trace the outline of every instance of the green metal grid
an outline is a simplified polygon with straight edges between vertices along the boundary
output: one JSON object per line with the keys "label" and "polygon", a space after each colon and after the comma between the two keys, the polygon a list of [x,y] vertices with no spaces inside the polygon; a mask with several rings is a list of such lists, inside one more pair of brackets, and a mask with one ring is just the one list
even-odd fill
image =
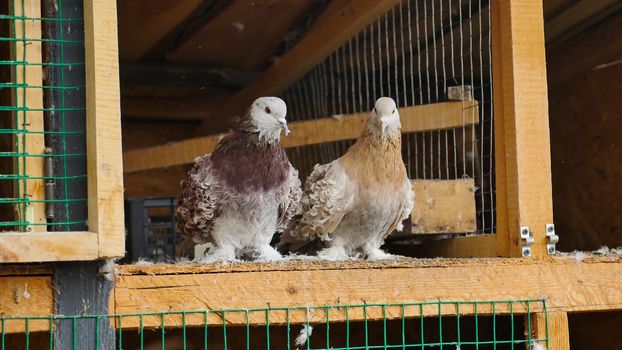
{"label": "green metal grid", "polygon": [[[0,231],[12,231],[29,232],[36,226],[46,226],[48,231],[69,231],[86,225],[85,210],[75,210],[75,205],[86,206],[87,198],[78,198],[68,190],[74,186],[82,186],[86,179],[86,169],[77,169],[69,159],[84,159],[87,154],[71,151],[75,148],[76,136],[85,135],[85,129],[72,130],[65,124],[69,118],[86,118],[83,100],[78,106],[65,100],[67,94],[73,91],[84,90],[84,85],[67,82],[66,76],[71,69],[84,71],[84,60],[74,61],[66,58],[66,52],[77,48],[84,51],[83,40],[76,40],[75,28],[81,28],[83,19],[69,17],[63,6],[63,0],[54,0],[55,17],[39,17],[17,16],[16,13],[26,13],[27,0],[9,0],[7,7],[8,13],[0,13],[0,24],[9,35],[0,35],[0,42],[3,51],[0,60],[0,71],[4,77],[9,76],[18,81],[0,81],[0,93],[10,97],[12,103],[0,105],[0,118],[5,121],[0,126],[0,142],[4,149],[0,149],[0,210],[5,214],[0,216]],[[53,84],[30,85],[26,84],[26,70],[22,69],[19,78],[17,68],[21,66],[40,66],[43,70],[58,69],[59,80]],[[26,214],[30,206],[35,203],[48,203],[62,209],[63,215],[47,222],[29,222]],[[30,130],[28,124],[19,121],[26,121],[26,112],[39,111],[44,112],[46,118],[50,115],[60,119],[61,127],[53,130]],[[55,182],[59,185],[55,197],[36,201],[27,194],[34,181]],[[30,175],[27,166],[27,158],[53,158],[56,170],[54,174],[41,176]],[[52,147],[52,153],[34,153],[26,151],[27,140],[32,135],[45,135],[47,147],[50,136],[55,138],[58,147]],[[56,26],[56,30],[50,32],[59,37],[44,37],[50,34],[43,29],[41,38],[18,37],[16,28],[21,28],[21,33],[26,33],[26,26],[33,21],[41,22],[43,26]],[[31,107],[26,99],[26,89],[42,89],[45,101],[47,94],[55,93],[50,104],[39,109]],[[60,54],[43,56],[38,62],[28,62],[26,58],[30,43],[40,42],[43,46],[43,50],[52,49]],[[16,44],[23,47],[22,57],[16,57]],[[18,92],[22,92],[21,98],[17,98]],[[12,211],[16,215],[8,216]],[[69,28],[72,24],[73,34]]]}
{"label": "green metal grid", "polygon": [[[444,301],[391,304],[363,304],[235,309],[141,313],[124,314],[32,317],[0,317],[0,349],[29,348],[55,348],[54,332],[60,322],[71,322],[70,344],[63,343],[63,348],[80,349],[85,347],[99,349],[111,343],[117,349],[280,349],[335,350],[380,349],[520,349],[535,347],[536,342],[542,348],[548,348],[548,317],[545,338],[534,338],[530,315],[534,312],[547,312],[544,299],[526,300],[474,301]],[[39,333],[37,339],[31,339],[33,333],[28,331],[33,322],[45,322],[51,326],[49,332]],[[20,334],[4,334],[12,322],[20,323],[26,333]],[[79,326],[85,322],[90,322],[92,334],[85,345],[84,328]],[[305,332],[307,340],[304,344],[296,344],[296,337]],[[112,333],[105,333],[105,327],[115,323],[118,328]],[[104,339],[104,334],[115,335],[116,339]]]}

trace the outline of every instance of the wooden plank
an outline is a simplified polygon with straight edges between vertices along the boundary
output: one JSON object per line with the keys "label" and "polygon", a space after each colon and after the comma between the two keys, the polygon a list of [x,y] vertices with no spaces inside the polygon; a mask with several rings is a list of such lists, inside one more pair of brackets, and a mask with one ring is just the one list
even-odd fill
{"label": "wooden plank", "polygon": [[411,217],[411,233],[416,234],[459,233],[475,232],[477,228],[475,198],[474,194],[475,184],[473,179],[459,179],[457,180],[413,180],[412,182],[415,193],[415,205]]}
{"label": "wooden plank", "polygon": [[[197,156],[211,152],[226,134],[195,138],[160,146],[125,152],[124,157],[124,168],[126,173],[141,171],[191,163]],[[400,113],[403,133],[455,128],[467,124],[479,122],[478,101],[454,101],[401,108]],[[360,136],[369,113],[360,113],[335,117],[290,123],[291,135],[282,139],[283,147],[290,148],[306,145],[355,139]],[[465,114],[477,116],[475,119],[465,118]]]}
{"label": "wooden plank", "polygon": [[583,31],[620,9],[622,5],[619,0],[591,0],[587,1],[583,0],[577,2],[554,17],[546,20],[545,27],[546,43],[548,48],[555,46],[562,42],[571,38],[577,34]]}
{"label": "wooden plank", "polygon": [[119,30],[124,33],[122,39],[119,43],[124,60],[128,60],[137,61],[144,57],[159,41],[170,33],[174,31],[178,24],[183,21],[201,8],[203,1],[199,0],[160,0],[156,6],[151,0],[134,0],[132,1],[123,1],[118,3],[118,10]]}
{"label": "wooden plank", "polygon": [[123,190],[119,80],[118,67],[116,2],[104,0],[87,0],[85,4],[84,12],[85,26],[86,90],[87,135],[88,213],[89,231],[97,233],[99,241],[98,257],[121,257],[125,253]]}
{"label": "wooden plank", "polygon": [[[121,266],[116,282],[115,309],[116,313],[155,312],[181,310],[217,310],[225,308],[245,309],[250,308],[315,306],[340,304],[430,302],[441,300],[449,301],[546,299],[547,311],[573,312],[622,309],[622,259],[614,257],[579,261],[572,258],[540,259],[407,259],[383,262],[307,262],[263,264],[257,263],[194,266],[188,265]],[[244,313],[226,315],[228,325],[245,324]],[[188,325],[198,325],[203,323],[203,314],[185,317]],[[284,322],[284,312],[270,313],[271,324]],[[251,323],[260,324],[265,323],[265,313],[251,315]],[[306,313],[291,313],[291,322],[305,322]],[[145,326],[160,326],[159,317],[146,317]],[[344,320],[343,310],[335,309],[330,321]],[[382,318],[382,309],[373,311],[369,308],[368,319]],[[180,326],[181,317],[171,317],[166,320],[168,326]],[[136,327],[138,319],[125,318],[123,327]],[[208,322],[222,324],[220,317],[215,312]],[[397,308],[388,312],[389,317],[399,317],[401,310]],[[455,308],[446,307],[440,311],[444,314],[455,314]],[[363,314],[351,313],[350,320],[362,320]],[[425,315],[437,315],[438,308],[423,311]],[[477,309],[482,314],[492,313],[492,310]],[[516,309],[519,314],[527,311]]]}
{"label": "wooden plank", "polygon": [[344,43],[381,15],[387,12],[401,1],[397,0],[335,0],[330,3],[299,43],[281,57],[256,80],[220,106],[213,114],[219,118],[218,120],[205,120],[197,131],[200,136],[212,131],[221,131],[225,129],[230,117],[244,113],[247,107],[257,97],[279,93],[321,62]]}
{"label": "wooden plank", "polygon": [[[0,316],[7,317],[42,316],[53,314],[53,307],[54,305],[52,285],[50,276],[22,276],[18,277],[0,277]],[[20,333],[24,331],[25,323],[23,320],[6,320],[4,324],[4,333]],[[49,330],[49,321],[47,320],[29,322],[29,330],[32,332]]]}
{"label": "wooden plank", "polygon": [[[13,91],[15,95],[16,106],[27,110],[17,112],[17,129],[24,129],[31,133],[17,135],[17,152],[31,154],[31,156],[21,158],[15,163],[19,168],[16,173],[40,178],[20,181],[17,183],[19,196],[34,201],[41,201],[45,199],[44,180],[40,179],[44,174],[44,156],[45,142],[43,133],[44,129],[43,106],[43,90],[38,88],[18,88]],[[42,86],[42,66],[36,64],[43,61],[42,53],[41,24],[40,20],[15,21],[14,28],[15,38],[26,39],[15,42],[14,52],[16,60],[35,64],[36,65],[16,65],[13,82],[25,86]],[[24,221],[34,224],[46,224],[45,203],[41,202],[34,202],[28,204],[23,211],[16,208],[17,216],[23,213],[24,217],[18,217],[18,221]],[[31,18],[41,18],[41,0],[21,0],[13,2],[14,16],[23,16]],[[46,225],[30,225],[25,228],[29,231],[46,231]]]}
{"label": "wooden plank", "polygon": [[93,260],[98,258],[98,237],[97,233],[83,232],[11,233],[3,232],[0,236],[0,263],[46,262],[80,260]]}
{"label": "wooden plank", "polygon": [[532,314],[530,322],[532,331],[532,338],[537,339],[549,339],[545,342],[537,342],[543,349],[554,350],[569,350],[570,346],[569,331],[568,316],[566,312],[557,312],[538,313]]}

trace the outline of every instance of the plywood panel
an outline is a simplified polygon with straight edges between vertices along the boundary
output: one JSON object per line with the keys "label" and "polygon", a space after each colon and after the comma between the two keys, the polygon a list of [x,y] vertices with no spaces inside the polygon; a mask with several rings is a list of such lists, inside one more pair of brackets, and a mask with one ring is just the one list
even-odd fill
{"label": "plywood panel", "polygon": [[[0,277],[0,316],[16,317],[31,316],[46,316],[53,313],[53,292],[51,278],[50,276],[30,276],[26,277]],[[25,321],[21,320],[6,320],[4,324],[4,331],[8,333],[23,332],[25,328]],[[30,332],[41,331],[49,330],[49,321],[44,320],[42,321],[33,321],[29,323],[29,328]]]}
{"label": "plywood panel", "polygon": [[415,193],[415,205],[411,217],[411,232],[415,234],[460,233],[473,232],[477,230],[475,199],[475,185],[473,179],[461,179],[457,180],[413,180],[412,182]]}

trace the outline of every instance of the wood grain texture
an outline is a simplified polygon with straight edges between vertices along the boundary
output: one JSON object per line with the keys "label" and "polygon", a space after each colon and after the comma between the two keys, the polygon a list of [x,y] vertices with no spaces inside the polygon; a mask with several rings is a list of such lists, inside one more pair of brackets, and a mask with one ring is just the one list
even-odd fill
{"label": "wood grain texture", "polygon": [[197,135],[204,135],[211,131],[223,131],[228,124],[229,118],[243,113],[253,100],[260,96],[270,95],[279,93],[299,79],[306,73],[321,62],[344,43],[381,15],[387,12],[399,2],[399,0],[335,0],[330,3],[300,41],[277,61],[273,64],[257,79],[221,105],[218,109],[214,110],[213,115],[218,116],[217,120],[204,120],[201,126],[197,131]]}
{"label": "wood grain texture", "polygon": [[[17,185],[20,196],[35,201],[41,201],[45,199],[44,180],[40,177],[44,176],[44,164],[45,158],[40,156],[44,154],[45,144],[43,130],[44,132],[43,99],[43,90],[38,88],[18,88],[13,90],[16,106],[26,110],[17,112],[17,123],[14,127],[20,130],[24,129],[34,133],[18,134],[16,142],[19,146],[15,151],[34,155],[22,158],[16,164],[19,168],[15,173],[39,178],[20,181]],[[33,21],[16,21],[14,26],[15,38],[27,40],[15,42],[14,52],[16,60],[32,63],[42,62],[41,21],[35,20]],[[42,78],[43,70],[41,65],[19,65],[15,66],[13,83],[25,86],[42,86]],[[33,202],[26,206],[23,211],[24,217],[17,217],[17,221],[24,221],[34,224],[46,224],[45,203],[41,202]],[[14,15],[35,18],[41,18],[41,1],[35,0],[14,1]],[[46,231],[46,225],[32,225],[25,228],[29,231]],[[16,208],[17,216],[21,212]]]}
{"label": "wood grain texture", "polygon": [[[50,276],[22,276],[18,277],[0,277],[0,316],[16,317],[29,316],[45,316],[53,313],[53,292],[51,278]],[[23,332],[25,328],[25,324],[23,320],[6,320],[4,326],[5,333],[12,333]],[[29,330],[32,332],[49,330],[49,321],[43,320],[41,321],[33,321],[29,323]]]}
{"label": "wood grain texture", "polygon": [[30,233],[26,234],[18,233],[2,233],[0,236],[0,263],[51,262],[57,261],[86,260],[94,260],[98,258],[98,234],[87,232],[43,232],[41,233]]}
{"label": "wood grain texture", "polygon": [[[211,136],[201,137],[149,148],[130,151],[124,153],[124,169],[126,173],[155,169],[190,163],[198,156],[211,152],[226,134]],[[445,129],[460,127],[465,124],[478,123],[479,118],[471,119],[472,115],[479,116],[477,101],[462,101],[458,102],[446,102],[402,108],[400,112],[403,133]],[[282,143],[285,148],[345,140],[356,139],[361,135],[365,122],[368,118],[368,112],[313,120],[289,123],[291,134],[282,138]]]}
{"label": "wood grain texture", "polygon": [[568,314],[565,312],[555,311],[557,312],[536,313],[531,316],[531,321],[532,337],[535,339],[548,339],[548,342],[539,342],[540,345],[549,350],[570,350],[569,328],[568,319]]}
{"label": "wood grain texture", "polygon": [[[251,308],[373,303],[396,303],[444,300],[494,300],[543,298],[547,299],[547,310],[569,312],[622,309],[622,292],[619,287],[622,282],[622,261],[619,257],[589,260],[579,263],[569,257],[549,260],[525,259],[484,259],[428,260],[406,259],[388,262],[313,263],[309,262],[266,264],[248,264],[216,266],[156,266],[121,267],[116,283],[114,302],[116,313],[155,312],[166,310],[204,310],[227,308]],[[229,324],[244,324],[244,314],[232,314],[225,316]],[[284,312],[274,312],[270,314],[271,323],[284,322]],[[305,320],[305,312],[291,314],[291,320],[298,323]],[[203,324],[203,315],[185,319],[190,324]],[[251,322],[258,324],[265,322],[265,314],[251,316]],[[331,321],[343,320],[344,312],[337,310],[331,316]],[[368,316],[371,320],[382,316],[381,309],[374,311],[370,309]],[[167,325],[179,325],[181,318],[172,316],[167,321]],[[138,322],[127,319],[123,327],[136,327]],[[145,321],[148,326],[159,325],[159,318]],[[455,308],[442,308],[442,314],[455,313]],[[209,322],[222,322],[219,315],[214,314]],[[362,315],[350,313],[350,320],[360,320]],[[397,308],[387,312],[392,317],[399,316]],[[493,310],[477,310],[483,314]],[[436,308],[429,315],[438,312]]]}
{"label": "wood grain texture", "polygon": [[98,257],[121,257],[125,253],[123,188],[119,78],[117,43],[117,21],[116,2],[104,0],[87,0],[85,4],[85,27],[86,71],[87,133],[88,215],[89,231],[98,233],[99,246]]}
{"label": "wood grain texture", "polygon": [[412,182],[415,193],[415,205],[411,216],[412,234],[461,233],[468,233],[477,231],[475,199],[474,192],[475,188],[474,179],[460,179],[458,180],[413,180]]}

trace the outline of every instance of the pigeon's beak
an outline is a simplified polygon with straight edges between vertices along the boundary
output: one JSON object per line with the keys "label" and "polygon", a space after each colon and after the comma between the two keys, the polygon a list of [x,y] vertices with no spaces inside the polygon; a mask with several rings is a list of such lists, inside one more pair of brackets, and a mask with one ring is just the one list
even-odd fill
{"label": "pigeon's beak", "polygon": [[387,128],[389,124],[389,117],[381,117],[380,119],[382,132],[385,133]]}
{"label": "pigeon's beak", "polygon": [[284,131],[286,136],[290,134],[290,131],[287,125],[286,119],[284,118],[279,118],[278,121],[279,124]]}

